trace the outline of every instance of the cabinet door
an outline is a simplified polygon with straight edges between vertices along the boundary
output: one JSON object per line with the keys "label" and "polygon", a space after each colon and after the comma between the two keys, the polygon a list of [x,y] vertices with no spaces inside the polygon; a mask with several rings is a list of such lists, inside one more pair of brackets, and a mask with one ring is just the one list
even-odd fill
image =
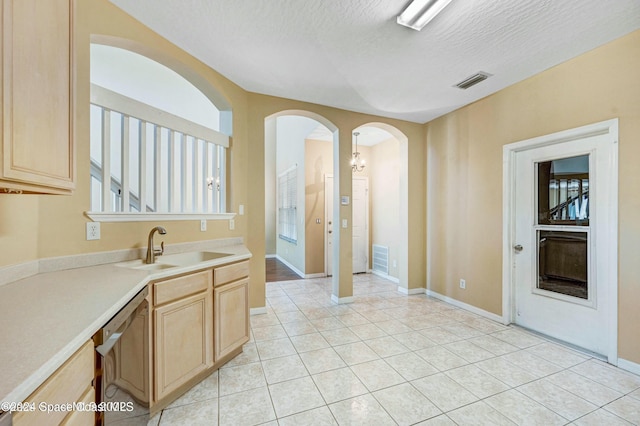
{"label": "cabinet door", "polygon": [[215,288],[214,289],[214,327],[215,357],[216,361],[240,347],[249,340],[248,278]]}
{"label": "cabinet door", "polygon": [[154,309],[153,315],[154,323],[154,376],[155,402],[160,400],[198,374],[212,365],[211,346],[211,331],[210,320],[212,308],[210,298],[211,292],[203,292],[165,305]]}
{"label": "cabinet door", "polygon": [[73,143],[73,18],[74,0],[2,0],[2,92],[2,148],[0,152],[0,187],[43,193],[69,193],[75,186],[75,153]]}

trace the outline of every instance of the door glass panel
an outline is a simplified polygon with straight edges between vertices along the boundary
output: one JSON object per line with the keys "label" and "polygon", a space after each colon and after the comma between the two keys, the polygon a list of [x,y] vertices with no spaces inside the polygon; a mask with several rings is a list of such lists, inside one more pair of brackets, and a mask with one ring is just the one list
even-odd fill
{"label": "door glass panel", "polygon": [[589,226],[589,154],[580,156],[537,163],[538,189],[538,225],[566,225]]}
{"label": "door glass panel", "polygon": [[538,246],[538,289],[550,291],[584,299],[588,299],[588,253],[587,248],[588,232],[574,232],[539,230],[537,234]]}

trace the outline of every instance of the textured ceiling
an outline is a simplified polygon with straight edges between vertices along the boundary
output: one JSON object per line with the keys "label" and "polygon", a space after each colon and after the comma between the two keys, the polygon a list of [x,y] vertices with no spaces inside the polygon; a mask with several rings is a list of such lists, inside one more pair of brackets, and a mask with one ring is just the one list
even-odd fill
{"label": "textured ceiling", "polygon": [[[111,0],[119,7],[248,91],[294,99],[388,117],[423,123],[488,95],[639,28],[640,24],[640,0],[455,0],[420,32],[396,24],[396,17],[406,6],[408,0]],[[467,90],[451,87],[479,70],[492,74],[489,79]]]}

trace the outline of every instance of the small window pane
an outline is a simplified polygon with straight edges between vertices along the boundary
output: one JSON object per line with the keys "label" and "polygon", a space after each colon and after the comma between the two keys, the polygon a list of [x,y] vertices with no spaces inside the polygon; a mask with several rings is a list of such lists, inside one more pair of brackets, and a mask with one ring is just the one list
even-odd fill
{"label": "small window pane", "polygon": [[589,155],[574,157],[538,163],[537,169],[538,173],[538,224],[547,225],[551,224],[589,226]]}
{"label": "small window pane", "polygon": [[588,252],[587,248],[588,234],[584,232],[538,231],[538,288],[541,289],[584,299],[588,299]]}

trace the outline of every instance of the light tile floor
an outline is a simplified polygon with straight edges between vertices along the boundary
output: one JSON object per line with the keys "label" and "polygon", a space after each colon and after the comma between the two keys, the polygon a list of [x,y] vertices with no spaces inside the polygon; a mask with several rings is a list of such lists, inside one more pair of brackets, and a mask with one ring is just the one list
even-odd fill
{"label": "light tile floor", "polygon": [[[153,425],[371,425],[565,425],[640,425],[640,377],[515,327],[508,327],[424,295],[407,296],[397,292],[395,284],[372,275],[354,276],[354,303],[339,306],[330,302],[330,279],[289,281],[267,284],[267,314],[251,316],[251,339],[241,354],[149,421]],[[132,417],[113,423],[118,425],[147,423],[145,417]]]}

